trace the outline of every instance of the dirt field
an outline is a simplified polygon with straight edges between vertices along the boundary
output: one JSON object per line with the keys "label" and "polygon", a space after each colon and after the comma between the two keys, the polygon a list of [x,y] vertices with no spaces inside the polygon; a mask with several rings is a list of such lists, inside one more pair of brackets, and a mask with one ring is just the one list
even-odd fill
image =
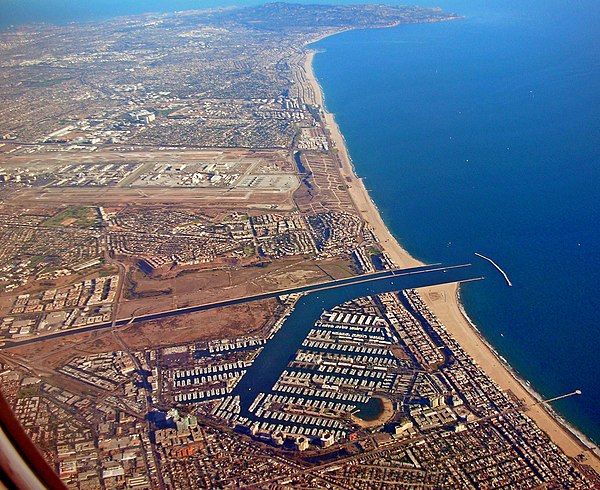
{"label": "dirt field", "polygon": [[119,331],[119,335],[130,348],[135,350],[184,343],[239,337],[247,334],[258,333],[273,314],[278,303],[275,299],[271,299],[201,312],[124,327]]}
{"label": "dirt field", "polygon": [[262,267],[249,267],[232,270],[225,269],[205,270],[186,270],[179,273],[156,277],[145,275],[138,269],[132,275],[137,284],[136,292],[148,297],[137,299],[128,299],[120,303],[118,317],[122,318],[183,307],[242,297],[256,294],[352,276],[349,262],[342,259],[330,259],[317,262],[295,257],[279,259],[266,264]]}
{"label": "dirt field", "polygon": [[[121,327],[117,331],[119,337],[131,351],[185,343],[205,341],[224,338],[233,338],[247,334],[260,332],[277,307],[277,300],[270,299],[169,318]],[[74,357],[96,353],[109,352],[123,349],[121,344],[110,329],[72,335],[57,339],[40,342],[13,349],[9,353],[14,360],[25,362],[38,376],[51,376],[53,370],[65,364]]]}

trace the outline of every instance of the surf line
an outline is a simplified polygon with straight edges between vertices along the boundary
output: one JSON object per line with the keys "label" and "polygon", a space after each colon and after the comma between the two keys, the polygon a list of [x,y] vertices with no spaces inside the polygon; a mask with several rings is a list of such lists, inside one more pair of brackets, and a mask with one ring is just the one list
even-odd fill
{"label": "surf line", "polygon": [[492,264],[503,276],[507,282],[508,286],[512,286],[512,283],[509,278],[505,271],[495,262],[490,258],[479,253],[475,252],[474,254],[479,257],[486,260]]}

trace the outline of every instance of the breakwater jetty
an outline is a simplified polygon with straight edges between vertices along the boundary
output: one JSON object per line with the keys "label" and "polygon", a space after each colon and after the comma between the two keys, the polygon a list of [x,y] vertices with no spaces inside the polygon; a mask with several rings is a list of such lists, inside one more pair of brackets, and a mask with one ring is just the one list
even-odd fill
{"label": "breakwater jetty", "polygon": [[490,258],[479,253],[475,252],[475,255],[489,262],[502,274],[508,285],[508,286],[512,286],[513,285],[508,276],[506,272],[494,261]]}

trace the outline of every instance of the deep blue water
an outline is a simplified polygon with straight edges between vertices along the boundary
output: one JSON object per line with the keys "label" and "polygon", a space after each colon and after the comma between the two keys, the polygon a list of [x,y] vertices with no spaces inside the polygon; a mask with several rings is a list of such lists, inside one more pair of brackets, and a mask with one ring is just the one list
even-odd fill
{"label": "deep blue water", "polygon": [[453,22],[403,26],[392,29],[353,31],[325,39],[314,46],[326,51],[315,58],[315,71],[325,91],[327,109],[335,113],[356,168],[395,235],[411,253],[427,261],[481,260],[472,255],[476,250],[495,259],[508,273],[515,287],[507,287],[501,275],[490,268],[487,280],[463,287],[462,298],[468,312],[485,336],[542,395],[549,397],[580,389],[584,392],[554,406],[595,441],[600,441],[599,297],[600,264],[600,3],[592,0],[436,2],[467,17]]}
{"label": "deep blue water", "polygon": [[[355,163],[393,232],[413,254],[427,261],[461,262],[477,251],[492,257],[506,269],[515,285],[510,289],[491,268],[486,281],[465,286],[462,297],[469,313],[486,337],[542,395],[552,396],[580,388],[585,394],[559,403],[557,408],[596,441],[600,441],[600,420],[596,413],[600,402],[599,323],[600,245],[600,2],[593,0],[438,0],[427,2],[467,16],[460,21],[345,33],[319,42],[318,47],[327,51],[315,58],[316,73],[324,88],[328,108],[335,113]],[[119,15],[262,3],[252,0],[0,0],[0,29],[29,22],[61,23],[96,20]]]}

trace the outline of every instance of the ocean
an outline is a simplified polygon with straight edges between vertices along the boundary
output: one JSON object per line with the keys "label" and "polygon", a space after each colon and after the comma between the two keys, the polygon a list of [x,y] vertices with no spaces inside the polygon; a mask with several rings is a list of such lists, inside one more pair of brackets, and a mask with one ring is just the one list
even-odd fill
{"label": "ocean", "polygon": [[489,265],[487,280],[463,286],[461,297],[470,318],[499,353],[545,398],[580,390],[584,393],[552,405],[594,441],[600,442],[599,292],[600,268],[600,5],[592,0],[574,1],[507,1],[440,2],[445,9],[466,16],[458,21],[348,32],[322,40],[313,46],[322,51],[315,58],[315,72],[324,90],[326,107],[335,115],[356,168],[389,227],[406,249],[423,261],[479,261],[474,251],[493,258],[508,274],[514,286],[509,288],[501,275]]}
{"label": "ocean", "polygon": [[[315,72],[324,89],[327,108],[335,114],[356,168],[395,236],[412,254],[427,262],[481,261],[472,254],[477,251],[494,259],[505,269],[514,285],[510,289],[496,270],[488,266],[487,280],[464,286],[461,297],[471,319],[502,356],[546,398],[581,389],[584,394],[555,403],[555,408],[596,442],[600,442],[600,364],[598,360],[600,324],[598,320],[600,272],[600,82],[600,3],[593,0],[437,0],[431,3],[466,17],[453,22],[401,26],[391,29],[353,31],[330,37],[316,44]],[[261,3],[257,1],[175,0],[94,0],[3,0],[0,4],[0,30],[24,23],[90,21],[121,15]]]}

